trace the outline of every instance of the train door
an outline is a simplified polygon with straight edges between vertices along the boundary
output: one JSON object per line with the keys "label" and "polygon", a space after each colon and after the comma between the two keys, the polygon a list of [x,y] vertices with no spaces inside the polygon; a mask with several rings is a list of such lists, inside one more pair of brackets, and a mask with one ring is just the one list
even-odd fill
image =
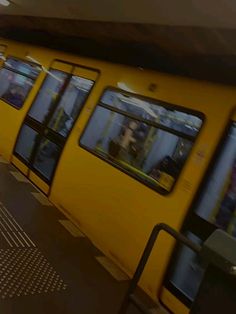
{"label": "train door", "polygon": [[[201,244],[206,240],[216,228],[221,228],[236,238],[236,113],[230,122],[223,139],[218,148],[215,159],[207,172],[204,182],[197,195],[192,208],[184,224],[182,232],[185,233],[193,242]],[[204,271],[204,266],[198,256],[189,249],[185,247],[178,246],[173,254],[161,297],[163,303],[175,313],[187,313],[196,296]]]}
{"label": "train door", "polygon": [[13,163],[39,187],[43,192],[48,193],[53,177],[58,162],[69,134],[91,90],[98,75],[97,71],[56,61],[47,73],[46,77],[24,121],[18,136],[14,150]]}

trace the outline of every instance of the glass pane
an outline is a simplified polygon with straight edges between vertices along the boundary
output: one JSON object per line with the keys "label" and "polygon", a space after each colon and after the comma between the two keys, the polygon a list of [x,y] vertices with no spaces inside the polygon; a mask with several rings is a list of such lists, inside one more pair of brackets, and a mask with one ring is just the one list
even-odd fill
{"label": "glass pane", "polygon": [[67,77],[69,75],[65,73],[57,70],[49,70],[52,75],[48,75],[45,80],[38,94],[36,99],[33,104],[28,114],[31,117],[39,122],[43,123],[44,122],[52,107],[57,99],[58,95],[59,95]]}
{"label": "glass pane", "polygon": [[216,164],[212,173],[209,177],[207,184],[201,197],[198,205],[195,210],[198,215],[212,223],[236,237],[236,124],[233,123],[228,134],[224,145],[221,152],[218,157]]}
{"label": "glass pane", "polygon": [[12,69],[22,73],[31,77],[34,79],[36,79],[39,74],[41,70],[41,69],[39,66],[31,64],[31,63],[24,62],[20,60],[12,58],[8,58],[5,63],[5,66]]}
{"label": "glass pane", "polygon": [[33,165],[33,167],[41,173],[46,179],[50,180],[51,178],[57,162],[59,158],[61,150],[60,147],[46,138],[43,138],[39,146]]}
{"label": "glass pane", "polygon": [[21,130],[18,140],[15,150],[16,153],[19,154],[22,158],[28,162],[29,162],[35,143],[38,133],[31,128],[26,125],[24,125]]}
{"label": "glass pane", "polygon": [[[179,250],[177,255],[176,260],[170,279],[173,285],[192,301],[193,301],[197,293],[202,279],[204,274],[204,269],[201,263],[200,257],[194,252],[186,246],[182,246]],[[202,244],[200,239],[191,233],[189,231],[186,236],[195,243],[198,244]]]}
{"label": "glass pane", "polygon": [[3,67],[0,71],[0,96],[1,98],[14,106],[19,109],[23,106],[25,100],[29,92],[33,85],[34,81],[31,79],[22,75],[13,72],[4,68]]}
{"label": "glass pane", "polygon": [[65,137],[66,137],[69,132],[73,126],[76,119],[86,98],[92,87],[94,83],[93,81],[75,76],[73,76],[55,112],[49,124],[49,127],[58,133]]}
{"label": "glass pane", "polygon": [[97,154],[117,164],[130,173],[147,183],[152,185],[157,188],[162,192],[169,192],[179,174],[192,146],[191,142],[168,132],[161,130],[139,121],[130,118],[99,106],[98,106],[95,111],[85,132],[80,143]]}
{"label": "glass pane", "polygon": [[118,109],[122,110],[138,117],[152,121],[164,126],[168,127],[174,130],[182,132],[188,135],[195,136],[198,132],[202,124],[202,120],[196,116],[179,111],[175,110],[167,109],[163,103],[159,101],[152,102],[146,100],[142,100],[132,96],[128,96],[124,94],[113,91],[106,91],[101,100],[101,102],[108,105]]}

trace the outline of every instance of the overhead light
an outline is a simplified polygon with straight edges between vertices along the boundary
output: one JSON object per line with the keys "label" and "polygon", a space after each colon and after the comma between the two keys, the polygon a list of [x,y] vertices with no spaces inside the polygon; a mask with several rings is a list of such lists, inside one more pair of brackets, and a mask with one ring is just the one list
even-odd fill
{"label": "overhead light", "polygon": [[5,6],[9,6],[10,5],[10,1],[6,0],[0,0],[0,5]]}
{"label": "overhead light", "polygon": [[[26,55],[26,58],[35,63],[41,66],[41,63],[29,55]],[[0,1],[1,1],[2,0],[0,0]]]}
{"label": "overhead light", "polygon": [[133,92],[131,93],[135,92],[124,83],[122,82],[118,82],[117,85],[119,88],[124,90],[128,92]]}

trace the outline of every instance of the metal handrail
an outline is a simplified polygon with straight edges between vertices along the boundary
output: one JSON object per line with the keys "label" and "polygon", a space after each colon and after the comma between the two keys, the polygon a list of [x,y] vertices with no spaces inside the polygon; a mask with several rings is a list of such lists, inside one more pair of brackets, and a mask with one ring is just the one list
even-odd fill
{"label": "metal handrail", "polygon": [[169,234],[179,242],[190,248],[192,250],[197,253],[200,253],[201,249],[200,245],[194,243],[185,236],[164,223],[160,223],[155,226],[152,231],[143,253],[136,270],[132,279],[131,280],[129,287],[126,293],[119,311],[118,314],[123,314],[127,313],[127,310],[130,304],[131,303],[135,305],[141,312],[141,313],[148,314],[151,312],[134,294],[136,288],[140,279],[152,250],[160,231],[164,231]]}

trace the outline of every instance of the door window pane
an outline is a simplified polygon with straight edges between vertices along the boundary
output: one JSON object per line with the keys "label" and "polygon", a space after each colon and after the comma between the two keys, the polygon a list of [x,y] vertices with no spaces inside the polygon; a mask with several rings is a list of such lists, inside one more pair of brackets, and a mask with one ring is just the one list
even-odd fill
{"label": "door window pane", "polygon": [[[189,248],[185,246],[181,246],[178,252],[172,273],[170,277],[171,283],[186,296],[189,300],[193,301],[197,293],[202,279],[204,274],[204,270],[199,256]],[[188,232],[187,235],[188,238],[195,243],[200,245],[202,244],[200,239],[190,232]]]}
{"label": "door window pane", "polygon": [[28,126],[26,125],[24,125],[21,130],[18,140],[15,150],[15,154],[16,153],[22,157],[25,161],[29,162],[31,157],[32,151],[34,147],[36,139],[37,139],[38,133]]}
{"label": "door window pane", "polygon": [[73,126],[76,119],[94,83],[93,81],[75,76],[73,76],[70,81],[58,106],[52,118],[49,123],[49,127],[61,135],[66,137]]}
{"label": "door window pane", "polygon": [[[173,133],[162,130],[147,123],[139,121],[124,114],[116,112],[101,105],[98,105],[81,139],[81,144],[86,148],[98,155],[118,166],[133,176],[156,189],[161,193],[165,193],[170,192],[184,164],[192,146],[192,141],[184,138],[185,134],[183,132],[183,137],[176,135],[173,130]],[[143,110],[146,111],[148,107]]]}
{"label": "door window pane", "polygon": [[236,237],[236,123],[233,123],[228,134],[220,154],[219,155],[213,171],[209,177],[203,193],[195,210],[197,214],[206,220],[212,223]]}
{"label": "door window pane", "polygon": [[42,87],[41,88],[38,95],[31,108],[28,114],[31,117],[37,121],[43,124],[45,120],[50,112],[50,111],[55,104],[60,93],[62,88],[63,87],[68,76],[69,75],[65,73],[57,70],[53,70],[51,69],[50,71],[51,75],[48,75],[45,80]]}
{"label": "door window pane", "polygon": [[46,179],[50,181],[52,177],[55,167],[60,155],[61,149],[60,147],[48,139],[47,138],[43,138],[38,148],[37,153],[35,159],[33,163],[33,167],[43,175]]}

